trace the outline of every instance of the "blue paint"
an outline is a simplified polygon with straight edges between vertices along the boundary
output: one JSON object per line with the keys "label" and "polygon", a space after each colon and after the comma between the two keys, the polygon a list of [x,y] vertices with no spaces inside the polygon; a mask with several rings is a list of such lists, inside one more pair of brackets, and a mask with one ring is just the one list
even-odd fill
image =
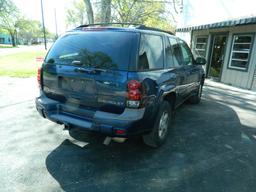
{"label": "blue paint", "polygon": [[[41,71],[41,96],[36,99],[36,103],[37,109],[41,115],[55,122],[64,124],[70,126],[74,126],[92,131],[97,131],[110,136],[129,137],[135,135],[141,135],[150,132],[153,127],[161,105],[169,99],[173,99],[170,102],[170,107],[176,107],[192,96],[197,95],[199,89],[199,83],[203,84],[204,72],[201,65],[196,63],[188,47],[184,42],[173,36],[162,32],[140,30],[136,29],[118,29],[108,28],[100,29],[76,30],[69,32],[56,41],[47,55]],[[134,107],[127,104],[128,96],[128,84],[132,79],[140,83],[140,87],[136,91],[140,91],[139,105]],[[186,49],[190,59],[180,58],[177,65],[174,61],[174,49],[179,52],[182,48]],[[125,130],[125,134],[120,135],[116,135],[115,130]],[[150,37],[161,39],[150,44]],[[141,35],[148,36],[143,45]],[[175,43],[171,45],[168,38],[172,38]],[[160,44],[161,46],[154,50],[155,45]],[[153,60],[154,57],[162,58]],[[180,57],[183,57],[180,51]]]}
{"label": "blue paint", "polygon": [[12,44],[12,40],[10,35],[4,33],[0,33],[0,44],[4,44],[11,45]]}

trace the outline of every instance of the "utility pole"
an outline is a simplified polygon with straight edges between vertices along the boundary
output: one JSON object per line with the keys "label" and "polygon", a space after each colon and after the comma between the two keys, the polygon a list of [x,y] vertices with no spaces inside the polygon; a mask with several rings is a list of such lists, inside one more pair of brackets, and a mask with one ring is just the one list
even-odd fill
{"label": "utility pole", "polygon": [[47,50],[46,34],[45,30],[44,17],[43,4],[42,0],[41,1],[41,6],[42,20],[43,29],[44,39],[45,50]]}
{"label": "utility pole", "polygon": [[58,32],[57,23],[56,8],[55,7],[54,9],[55,23],[55,28],[56,32],[55,30],[56,34],[55,37],[57,40],[58,36]]}

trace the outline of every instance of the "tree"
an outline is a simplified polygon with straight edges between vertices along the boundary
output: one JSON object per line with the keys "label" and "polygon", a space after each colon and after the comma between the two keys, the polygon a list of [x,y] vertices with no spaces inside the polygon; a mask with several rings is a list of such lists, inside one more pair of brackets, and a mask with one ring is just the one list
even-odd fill
{"label": "tree", "polygon": [[[145,24],[149,26],[161,28],[167,30],[173,30],[171,25],[171,21],[167,14],[172,14],[171,11],[176,12],[176,2],[181,0],[96,0],[83,0],[85,7],[79,6],[80,7],[74,6],[72,10],[67,11],[67,20],[69,25],[73,25],[78,25],[87,23],[92,24],[96,21],[96,22],[107,23],[114,22],[127,23],[136,23]],[[86,14],[87,18],[86,22],[79,22],[79,19],[86,17],[81,14]],[[167,10],[167,4],[171,4],[174,6],[172,10]],[[94,9],[92,9],[92,4],[94,5]],[[79,10],[83,8],[83,11]]]}
{"label": "tree", "polygon": [[101,0],[101,22],[104,23],[110,23],[111,21],[111,0]]}
{"label": "tree", "polygon": [[93,7],[93,3],[98,4],[97,1],[87,0],[83,0],[84,5],[81,4],[82,0],[74,0],[73,5],[74,6],[68,9],[67,10],[66,21],[67,27],[74,27],[79,25],[89,23],[87,24],[92,24],[96,22],[107,23],[111,22],[111,0],[101,0],[100,3],[100,7],[94,6],[94,10]]}
{"label": "tree", "polygon": [[41,29],[42,28],[41,25],[40,21],[27,19],[23,17],[17,21],[17,26],[18,32],[19,42],[21,42],[24,44],[30,44],[34,39],[41,38],[43,35],[43,33]]}
{"label": "tree", "polygon": [[86,23],[87,19],[87,17],[86,8],[84,3],[83,0],[77,0],[73,2],[73,6],[70,8],[66,10],[67,14],[66,17],[66,21],[67,27],[75,27]]}
{"label": "tree", "polygon": [[90,0],[84,0],[84,1],[86,8],[87,16],[89,24],[93,24],[94,22],[94,15],[91,2]]}
{"label": "tree", "polygon": [[67,9],[66,21],[67,27],[76,27],[76,26],[88,23],[89,24],[93,24],[94,22],[94,9],[93,11],[91,0],[74,0],[73,3],[73,7]]}
{"label": "tree", "polygon": [[137,23],[144,24],[148,26],[156,27],[161,28],[166,30],[170,30],[171,28],[170,21],[169,21],[164,17],[163,13],[165,13],[165,2],[167,1],[143,0],[112,0],[112,9],[113,11],[112,18],[115,22],[126,23]]}
{"label": "tree", "polygon": [[8,7],[9,3],[7,0],[0,0],[0,12],[6,11]]}
{"label": "tree", "polygon": [[18,9],[14,3],[10,0],[0,0],[0,28],[4,29],[8,32],[11,37],[13,46],[16,46],[16,43],[15,38],[17,34],[17,22],[20,17],[20,13]]}

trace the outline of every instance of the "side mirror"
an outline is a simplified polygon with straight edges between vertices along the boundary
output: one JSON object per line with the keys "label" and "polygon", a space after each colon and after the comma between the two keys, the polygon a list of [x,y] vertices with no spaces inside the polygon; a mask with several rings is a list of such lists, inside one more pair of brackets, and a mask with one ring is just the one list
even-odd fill
{"label": "side mirror", "polygon": [[206,63],[206,59],[202,57],[197,57],[195,61],[195,64],[198,65],[205,65]]}

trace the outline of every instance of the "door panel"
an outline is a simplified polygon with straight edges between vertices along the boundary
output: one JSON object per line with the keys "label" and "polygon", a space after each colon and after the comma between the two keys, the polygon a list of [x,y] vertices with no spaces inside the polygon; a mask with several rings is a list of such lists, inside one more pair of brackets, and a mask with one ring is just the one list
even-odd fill
{"label": "door panel", "polygon": [[175,70],[175,74],[177,75],[176,80],[176,85],[177,89],[176,94],[177,92],[177,98],[176,98],[178,103],[182,102],[187,95],[187,91],[186,76],[186,70],[184,66],[184,60],[181,48],[177,40],[174,38],[168,37],[170,38],[168,38],[171,45],[171,47],[173,58],[172,56],[173,62],[173,67]]}
{"label": "door panel", "polygon": [[194,59],[191,51],[187,44],[184,41],[180,40],[179,41],[183,57],[183,67],[185,71],[186,75],[186,96],[190,95],[193,90],[197,89],[198,85],[198,83],[200,80],[200,66],[194,65]]}

